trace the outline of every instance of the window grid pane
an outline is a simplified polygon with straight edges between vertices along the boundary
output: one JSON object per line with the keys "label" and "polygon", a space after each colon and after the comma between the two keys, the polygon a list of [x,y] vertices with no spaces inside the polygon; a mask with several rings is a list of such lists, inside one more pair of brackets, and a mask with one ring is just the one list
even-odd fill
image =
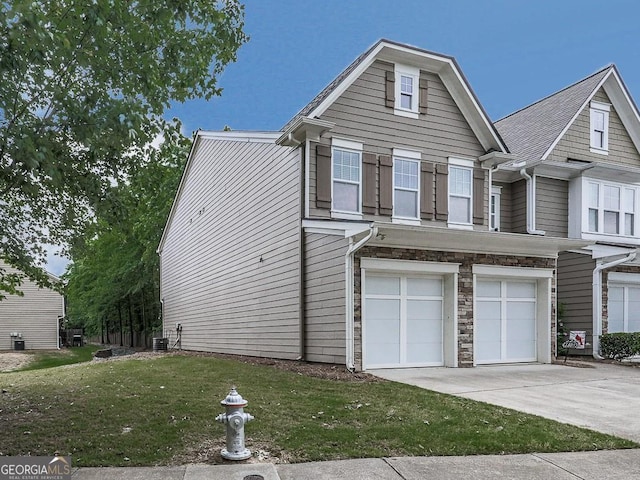
{"label": "window grid pane", "polygon": [[620,188],[606,185],[604,187],[604,198],[603,205],[605,210],[619,211],[620,207]]}
{"label": "window grid pane", "polygon": [[624,207],[625,211],[631,213],[635,212],[635,190],[633,189],[626,188],[625,190],[624,203]]}
{"label": "window grid pane", "polygon": [[589,183],[589,207],[596,208],[598,208],[599,204],[599,184],[591,183]]}
{"label": "window grid pane", "polygon": [[450,193],[453,195],[464,196],[471,197],[471,170],[466,168],[451,167],[449,172],[450,178]]}
{"label": "window grid pane", "polygon": [[359,183],[360,179],[360,153],[352,152],[336,149],[334,149],[334,179],[346,181],[348,182]]}
{"label": "window grid pane", "polygon": [[396,159],[394,163],[395,171],[395,184],[396,188],[416,190],[418,189],[418,162]]}
{"label": "window grid pane", "polygon": [[626,214],[625,215],[625,235],[629,236],[633,236],[635,235],[634,222],[634,214],[628,213]]}

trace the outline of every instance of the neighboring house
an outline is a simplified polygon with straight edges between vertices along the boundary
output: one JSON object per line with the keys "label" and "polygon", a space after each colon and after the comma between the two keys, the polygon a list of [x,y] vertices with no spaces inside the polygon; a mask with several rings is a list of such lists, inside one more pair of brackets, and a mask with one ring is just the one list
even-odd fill
{"label": "neighboring house", "polygon": [[[64,298],[60,293],[48,288],[40,288],[33,282],[25,278],[18,288],[24,295],[6,295],[6,299],[0,300],[0,350],[15,350],[15,342],[24,342],[24,348],[29,350],[36,349],[55,349],[59,347],[59,319],[65,316],[64,307]],[[0,261],[0,267],[9,273],[19,273],[19,271]],[[58,281],[57,277],[49,274],[53,280]]]}
{"label": "neighboring house", "polygon": [[[566,330],[586,331],[588,344],[585,353],[598,353],[600,333],[640,331],[640,261],[637,250],[640,245],[640,115],[615,66],[610,65],[592,75],[497,122],[496,127],[511,150],[526,167],[525,174],[531,176],[535,199],[530,211],[533,233],[590,241],[591,246],[561,253],[558,260],[558,302],[564,305]],[[515,183],[503,188],[502,193],[512,194],[523,187]]]}
{"label": "neighboring house", "polygon": [[467,367],[482,364],[517,362],[550,362],[555,354],[556,276],[558,252],[582,248],[591,242],[569,238],[566,229],[550,229],[544,236],[535,231],[535,209],[528,209],[536,195],[536,178],[521,171],[524,161],[512,153],[490,121],[453,58],[383,39],[363,54],[278,132],[198,132],[158,250],[161,261],[161,294],[165,332],[174,344],[181,326],[181,348],[344,364],[354,369],[430,366]]}

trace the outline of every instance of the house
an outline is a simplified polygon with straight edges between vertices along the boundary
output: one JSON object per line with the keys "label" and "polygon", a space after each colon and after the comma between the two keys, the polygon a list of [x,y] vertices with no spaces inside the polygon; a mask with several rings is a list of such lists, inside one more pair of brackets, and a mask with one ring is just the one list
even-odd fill
{"label": "house", "polygon": [[[638,111],[615,65],[610,65],[590,76],[496,122],[497,129],[511,150],[525,166],[534,188],[534,202],[531,207],[535,233],[589,241],[589,246],[560,253],[558,260],[557,296],[564,309],[563,322],[567,330],[585,332],[588,345],[584,352],[598,357],[599,337],[601,333],[640,331],[640,256],[636,253],[640,243],[640,118]],[[519,187],[512,183],[511,193]]]}
{"label": "house", "polygon": [[382,39],[361,55],[278,132],[198,132],[160,244],[161,290],[165,335],[185,349],[334,363],[358,370],[422,366],[470,367],[474,365],[513,362],[550,362],[555,354],[556,302],[556,271],[559,252],[581,249],[592,242],[549,229],[545,236],[536,230],[534,200],[543,183],[530,174],[489,119],[454,58]]}
{"label": "house", "polygon": [[[19,288],[24,296],[12,295],[7,295],[5,299],[0,300],[0,351],[4,350],[25,349],[31,350],[42,349],[55,349],[59,347],[59,321],[65,315],[64,298],[60,293],[48,288],[41,288],[33,282],[25,278]],[[18,270],[0,261],[0,268],[10,274],[19,274]],[[53,281],[59,281],[57,277],[49,274]]]}

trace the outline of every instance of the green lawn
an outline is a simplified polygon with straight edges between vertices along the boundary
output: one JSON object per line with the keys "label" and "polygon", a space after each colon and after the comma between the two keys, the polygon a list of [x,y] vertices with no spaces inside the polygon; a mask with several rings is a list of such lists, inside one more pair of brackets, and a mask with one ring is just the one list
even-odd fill
{"label": "green lawn", "polygon": [[34,354],[35,359],[25,367],[19,370],[26,371],[37,370],[56,367],[60,366],[85,362],[92,360],[94,352],[102,347],[94,345],[87,345],[82,347],[74,347],[57,351],[50,351]]}
{"label": "green lawn", "polygon": [[6,392],[0,395],[0,455],[50,455],[55,452],[73,455],[74,466],[153,465],[211,461],[224,443],[224,427],[213,419],[223,410],[219,403],[233,384],[249,402],[247,409],[256,419],[246,426],[247,446],[253,450],[264,450],[287,461],[303,461],[386,456],[489,454],[566,451],[639,447],[632,442],[506,409],[391,382],[347,382],[317,379],[267,366],[209,357],[167,355],[156,359],[93,363],[61,368],[0,374],[0,385]]}

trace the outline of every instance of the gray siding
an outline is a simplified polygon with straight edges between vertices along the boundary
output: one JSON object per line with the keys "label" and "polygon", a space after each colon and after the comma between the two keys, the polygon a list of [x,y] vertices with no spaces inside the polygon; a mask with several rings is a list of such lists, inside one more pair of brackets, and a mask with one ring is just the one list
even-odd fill
{"label": "gray siding", "polygon": [[348,245],[347,241],[344,237],[319,234],[307,234],[305,236],[305,322],[306,340],[305,359],[311,361],[344,364],[346,360],[345,355],[345,287],[345,255]]}
{"label": "gray siding", "polygon": [[[579,115],[548,157],[550,161],[566,162],[567,158],[571,158],[600,163],[607,163],[640,166],[640,156],[612,104],[609,116],[609,155],[604,155],[590,152],[590,108],[588,104]],[[602,89],[594,95],[594,100],[605,103],[612,103]]]}
{"label": "gray siding", "polygon": [[[437,163],[447,163],[447,158],[451,156],[469,159],[475,159],[485,153],[480,143],[444,85],[437,75],[421,71],[421,77],[428,79],[428,99],[427,114],[415,119],[394,115],[393,110],[385,106],[385,71],[393,71],[393,64],[376,61],[325,111],[321,119],[337,123],[335,128],[321,139],[322,144],[330,145],[333,136],[364,143],[364,151],[382,155],[392,155],[393,148],[401,148],[422,151],[422,160]],[[310,162],[310,213],[312,217],[328,218],[329,211],[315,208],[316,191],[315,166],[315,151],[312,151]],[[485,184],[484,206],[485,214],[485,225],[488,209],[488,190]],[[365,215],[366,219],[388,221],[389,217]]]}
{"label": "gray siding", "polygon": [[[587,332],[587,342],[592,343],[593,318],[592,277],[596,262],[588,255],[565,252],[558,256],[557,293],[558,303],[564,305],[564,316],[563,321],[566,332],[573,330],[583,330]],[[584,354],[590,354],[591,350],[587,347]]]}
{"label": "gray siding", "polygon": [[164,332],[175,342],[175,322],[183,324],[182,345],[183,349],[282,358],[297,358],[299,354],[300,284],[300,232],[299,151],[263,142],[248,142],[200,138],[192,155],[165,239],[161,256],[161,292],[164,302]]}
{"label": "gray siding", "polygon": [[568,237],[568,182],[564,180],[554,179],[543,177],[536,177],[536,228],[545,231],[547,236],[566,238]]}
{"label": "gray siding", "polygon": [[[0,301],[0,350],[13,350],[13,339],[9,336],[13,332],[21,333],[27,349],[56,349],[58,345],[58,318],[64,315],[63,297],[58,293],[50,289],[42,289],[28,279],[24,279],[19,289],[23,292],[24,296],[8,295],[6,299]],[[0,262],[0,266],[10,273],[18,273],[18,271]]]}
{"label": "gray siding", "polygon": [[511,227],[513,233],[527,233],[526,222],[526,180],[521,180],[511,184],[512,192],[512,213],[511,217],[512,221]]}

